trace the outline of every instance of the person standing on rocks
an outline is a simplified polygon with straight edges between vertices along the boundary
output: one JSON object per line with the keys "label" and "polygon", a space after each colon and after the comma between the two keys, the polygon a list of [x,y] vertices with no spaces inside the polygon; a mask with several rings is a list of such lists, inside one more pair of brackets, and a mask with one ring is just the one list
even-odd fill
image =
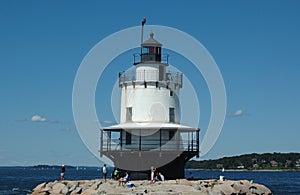
{"label": "person standing on rocks", "polygon": [[104,164],[103,167],[103,176],[105,183],[106,181],[107,173],[106,164]]}
{"label": "person standing on rocks", "polygon": [[151,176],[150,181],[151,179],[150,183],[153,184],[155,182],[155,178],[156,174],[155,176],[156,168],[152,166],[151,169]]}
{"label": "person standing on rocks", "polygon": [[61,170],[61,181],[65,180],[64,179],[65,171],[65,167],[66,166],[62,165]]}
{"label": "person standing on rocks", "polygon": [[225,179],[224,173],[225,169],[223,167],[222,172],[219,178],[220,181],[224,181]]}

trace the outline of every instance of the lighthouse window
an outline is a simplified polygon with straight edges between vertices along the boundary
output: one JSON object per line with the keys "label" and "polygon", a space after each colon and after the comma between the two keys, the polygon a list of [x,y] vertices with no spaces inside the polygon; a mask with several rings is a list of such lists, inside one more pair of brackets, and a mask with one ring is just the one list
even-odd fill
{"label": "lighthouse window", "polygon": [[155,53],[155,48],[153,47],[149,47],[149,53],[151,54]]}
{"label": "lighthouse window", "polygon": [[170,96],[173,96],[173,91],[170,91]]}
{"label": "lighthouse window", "polygon": [[149,53],[149,49],[147,47],[143,47],[143,52],[142,53],[144,54]]}
{"label": "lighthouse window", "polygon": [[174,131],[169,131],[169,140],[170,140],[174,137],[175,133]]}
{"label": "lighthouse window", "polygon": [[132,107],[127,107],[126,110],[126,121],[128,122],[132,121]]}
{"label": "lighthouse window", "polygon": [[160,54],[161,52],[161,48],[160,47],[156,47],[156,54]]}
{"label": "lighthouse window", "polygon": [[175,122],[175,108],[169,108],[169,122]]}
{"label": "lighthouse window", "polygon": [[131,133],[130,133],[126,131],[126,138],[125,136],[126,140],[125,144],[126,142],[126,145],[130,145],[131,143]]}

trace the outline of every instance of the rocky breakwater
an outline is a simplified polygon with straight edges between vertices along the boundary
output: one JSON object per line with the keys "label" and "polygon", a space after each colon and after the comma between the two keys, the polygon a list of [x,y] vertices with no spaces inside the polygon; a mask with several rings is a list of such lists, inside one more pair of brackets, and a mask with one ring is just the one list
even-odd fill
{"label": "rocky breakwater", "polygon": [[142,180],[138,181],[131,181],[132,187],[125,185],[118,186],[120,185],[117,181],[109,180],[106,183],[102,180],[91,180],[69,181],[57,181],[46,183],[42,183],[35,188],[32,195],[71,195],[75,194],[88,195],[101,195],[103,194],[110,195],[162,195],[166,194],[173,195],[272,195],[272,192],[266,187],[262,185],[253,183],[246,180],[235,181],[229,180],[224,181],[210,180],[201,180],[189,181],[185,179],[180,179],[176,180],[170,180],[162,182],[157,182],[151,185],[149,181]]}

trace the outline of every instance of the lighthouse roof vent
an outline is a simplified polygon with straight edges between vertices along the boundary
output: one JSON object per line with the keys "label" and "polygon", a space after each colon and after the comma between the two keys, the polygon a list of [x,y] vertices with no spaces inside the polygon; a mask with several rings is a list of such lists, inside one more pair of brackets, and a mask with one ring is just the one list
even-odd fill
{"label": "lighthouse roof vent", "polygon": [[143,47],[147,46],[160,47],[163,45],[152,37],[154,37],[154,33],[152,31],[150,34],[150,38],[142,43],[141,46]]}

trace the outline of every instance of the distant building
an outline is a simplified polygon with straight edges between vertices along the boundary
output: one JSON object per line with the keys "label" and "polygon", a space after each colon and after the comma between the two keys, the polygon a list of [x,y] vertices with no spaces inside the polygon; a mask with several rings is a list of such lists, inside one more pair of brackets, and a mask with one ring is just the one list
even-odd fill
{"label": "distant building", "polygon": [[259,164],[253,164],[253,168],[259,168]]}
{"label": "distant building", "polygon": [[278,167],[279,163],[278,162],[273,160],[273,161],[270,162],[271,166],[274,167]]}
{"label": "distant building", "polygon": [[300,168],[300,159],[297,161],[296,162],[295,167],[298,168]]}
{"label": "distant building", "polygon": [[236,167],[239,169],[244,169],[245,168],[244,165],[240,165]]}
{"label": "distant building", "polygon": [[222,164],[218,164],[217,163],[216,168],[221,169],[219,168],[224,168],[224,165]]}
{"label": "distant building", "polygon": [[286,160],[285,166],[286,168],[293,167],[293,161],[289,160]]}
{"label": "distant building", "polygon": [[257,163],[257,159],[255,158],[252,159],[252,164],[256,164]]}

